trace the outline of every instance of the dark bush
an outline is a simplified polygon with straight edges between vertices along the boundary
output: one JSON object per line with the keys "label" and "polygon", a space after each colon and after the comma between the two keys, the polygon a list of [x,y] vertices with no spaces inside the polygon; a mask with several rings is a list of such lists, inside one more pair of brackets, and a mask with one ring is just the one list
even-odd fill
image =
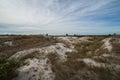
{"label": "dark bush", "polygon": [[16,68],[19,67],[20,63],[14,59],[8,59],[10,60],[6,59],[1,59],[0,62],[0,80],[10,80],[17,75],[16,72]]}

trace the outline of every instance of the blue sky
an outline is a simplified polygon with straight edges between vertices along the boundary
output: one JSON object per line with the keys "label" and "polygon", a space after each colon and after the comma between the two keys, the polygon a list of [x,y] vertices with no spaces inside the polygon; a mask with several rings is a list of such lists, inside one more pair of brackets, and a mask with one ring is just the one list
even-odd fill
{"label": "blue sky", "polygon": [[116,33],[120,34],[120,0],[0,0],[0,34],[38,34],[42,33],[57,34],[67,34],[65,33],[72,34],[103,34]]}

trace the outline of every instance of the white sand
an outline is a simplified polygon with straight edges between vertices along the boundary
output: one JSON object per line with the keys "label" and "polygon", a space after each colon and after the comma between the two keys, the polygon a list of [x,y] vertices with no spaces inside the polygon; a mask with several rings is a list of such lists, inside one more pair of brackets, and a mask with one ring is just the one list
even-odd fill
{"label": "white sand", "polygon": [[64,44],[60,43],[55,44],[57,45],[52,45],[47,47],[39,48],[35,48],[31,49],[18,52],[11,57],[12,58],[20,59],[21,58],[25,56],[30,54],[35,51],[39,51],[38,55],[39,54],[43,54],[41,55],[42,57],[38,59],[34,58],[32,59],[28,59],[25,61],[27,64],[23,66],[21,66],[18,70],[19,74],[18,72],[18,77],[14,78],[14,80],[40,80],[38,79],[43,80],[54,80],[55,75],[54,74],[51,69],[51,64],[47,62],[50,60],[46,58],[48,57],[44,56],[50,53],[54,53],[58,54],[59,57],[61,61],[63,61],[67,58],[66,57],[65,53],[67,52],[71,52],[72,50],[73,49],[66,48]]}
{"label": "white sand", "polygon": [[102,47],[106,49],[110,52],[112,50],[112,46],[110,42],[111,38],[107,38],[103,40],[104,43]]}

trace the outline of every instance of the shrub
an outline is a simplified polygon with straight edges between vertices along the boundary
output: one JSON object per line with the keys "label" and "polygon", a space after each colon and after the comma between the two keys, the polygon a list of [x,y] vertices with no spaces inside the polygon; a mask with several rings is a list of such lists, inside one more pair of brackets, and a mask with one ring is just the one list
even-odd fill
{"label": "shrub", "polygon": [[10,80],[17,75],[16,72],[16,68],[19,67],[20,63],[14,59],[8,59],[10,60],[6,59],[1,59],[0,62],[0,80]]}

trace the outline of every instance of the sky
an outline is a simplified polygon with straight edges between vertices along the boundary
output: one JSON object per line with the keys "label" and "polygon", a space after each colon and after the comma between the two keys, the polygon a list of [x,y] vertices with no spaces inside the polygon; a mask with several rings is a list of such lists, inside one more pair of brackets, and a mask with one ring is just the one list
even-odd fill
{"label": "sky", "polygon": [[45,34],[45,33],[58,35],[65,34],[80,34],[84,35],[95,34],[110,34],[115,33],[120,34],[120,0],[0,0],[0,34]]}

